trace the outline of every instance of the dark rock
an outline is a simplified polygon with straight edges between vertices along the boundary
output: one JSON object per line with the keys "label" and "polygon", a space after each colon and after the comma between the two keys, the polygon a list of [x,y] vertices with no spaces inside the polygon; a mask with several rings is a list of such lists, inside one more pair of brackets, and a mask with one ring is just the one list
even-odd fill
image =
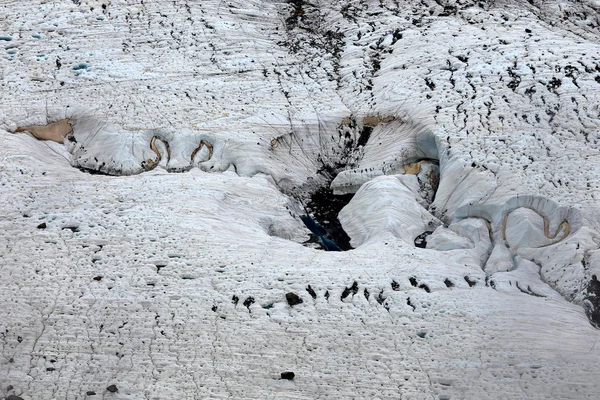
{"label": "dark rock", "polygon": [[243,304],[245,307],[249,309],[250,305],[254,304],[255,302],[255,301],[254,297],[250,296],[244,300]]}
{"label": "dark rock", "polygon": [[112,393],[118,392],[118,390],[117,386],[113,384],[113,385],[108,386],[106,389],[108,391]]}
{"label": "dark rock", "polygon": [[96,392],[92,391],[88,391],[87,390],[86,395],[91,396],[97,395],[96,394]]}
{"label": "dark rock", "polygon": [[292,292],[290,292],[286,294],[286,299],[289,305],[292,306],[303,303],[303,300],[296,294]]}
{"label": "dark rock", "polygon": [[400,285],[394,280],[391,282],[391,286],[394,291],[398,291],[400,289]]}
{"label": "dark rock", "polygon": [[351,290],[350,289],[346,287],[342,293],[341,298],[341,300],[344,300],[351,292]]}
{"label": "dark rock", "polygon": [[468,276],[465,276],[464,278],[466,282],[467,282],[470,287],[472,287],[476,285],[476,281],[475,280],[471,280]]}
{"label": "dark rock", "polygon": [[416,308],[415,305],[412,304],[410,297],[408,297],[407,300],[407,302],[406,302],[408,306],[410,306],[413,310],[414,312]]}
{"label": "dark rock", "polygon": [[47,228],[47,224],[44,222],[40,224],[37,227],[37,229],[45,229]]}
{"label": "dark rock", "polygon": [[281,379],[292,380],[294,379],[295,375],[295,373],[290,371],[286,371],[281,373]]}
{"label": "dark rock", "polygon": [[10,395],[5,398],[7,400],[24,400],[23,398],[15,395]]}
{"label": "dark rock", "polygon": [[454,287],[454,284],[450,279],[446,278],[444,282],[447,287],[450,288]]}
{"label": "dark rock", "polygon": [[308,285],[306,289],[306,291],[310,294],[313,299],[316,299],[317,295],[316,293],[311,286],[312,285]]}
{"label": "dark rock", "polygon": [[414,277],[410,277],[409,280],[411,284],[413,287],[417,287],[418,283],[417,279]]}
{"label": "dark rock", "polygon": [[357,292],[358,294],[358,284],[355,280],[350,288],[346,287],[342,293],[341,298],[341,300],[343,300],[351,294],[352,294],[353,297]]}
{"label": "dark rock", "polygon": [[104,278],[101,276],[96,276],[92,278],[94,279],[92,280],[99,281],[100,281]]}

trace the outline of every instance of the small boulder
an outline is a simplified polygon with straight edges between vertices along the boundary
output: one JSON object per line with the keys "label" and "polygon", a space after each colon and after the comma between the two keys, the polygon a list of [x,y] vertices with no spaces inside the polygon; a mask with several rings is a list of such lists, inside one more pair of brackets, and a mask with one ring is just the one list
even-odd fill
{"label": "small boulder", "polygon": [[118,392],[118,390],[117,386],[113,384],[113,385],[108,386],[106,389],[108,391],[112,393]]}
{"label": "small boulder", "polygon": [[281,373],[281,379],[289,380],[293,380],[295,376],[295,373],[290,371],[286,371]]}
{"label": "small boulder", "polygon": [[296,294],[292,292],[290,292],[286,294],[286,299],[289,305],[293,307],[295,305],[303,303],[303,300]]}

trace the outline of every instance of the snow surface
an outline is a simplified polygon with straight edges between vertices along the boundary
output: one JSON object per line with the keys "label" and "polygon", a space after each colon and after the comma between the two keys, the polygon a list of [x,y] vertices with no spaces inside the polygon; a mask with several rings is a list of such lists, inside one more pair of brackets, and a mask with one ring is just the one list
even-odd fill
{"label": "snow surface", "polygon": [[[27,399],[314,398],[465,399],[597,399],[599,391],[600,277],[600,4],[596,1],[412,2],[385,0],[334,1],[149,1],[136,0],[6,1],[0,4],[0,202],[0,395]],[[339,215],[355,249],[347,252],[326,252],[301,245],[310,236],[299,217],[312,190],[330,184],[329,170],[340,172],[330,185],[335,193],[357,193]],[[63,144],[38,140],[17,128],[46,125],[66,118],[74,128]],[[430,230],[425,249],[414,246],[415,237]],[[295,292],[303,301],[290,307],[285,294]],[[294,380],[280,379],[285,371],[295,372]]]}

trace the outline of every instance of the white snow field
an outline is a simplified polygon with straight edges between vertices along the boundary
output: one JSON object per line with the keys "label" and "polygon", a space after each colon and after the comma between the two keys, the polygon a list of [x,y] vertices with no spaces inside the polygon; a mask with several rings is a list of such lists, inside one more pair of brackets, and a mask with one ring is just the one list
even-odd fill
{"label": "white snow field", "polygon": [[600,1],[367,0],[169,0],[1,0],[0,13],[0,397],[8,399],[435,399],[599,399],[600,393]]}

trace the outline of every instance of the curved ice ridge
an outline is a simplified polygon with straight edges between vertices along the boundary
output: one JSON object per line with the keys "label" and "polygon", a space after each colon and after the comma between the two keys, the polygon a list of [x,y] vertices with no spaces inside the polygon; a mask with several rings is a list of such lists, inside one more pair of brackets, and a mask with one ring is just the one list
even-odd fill
{"label": "curved ice ridge", "polygon": [[540,216],[541,216],[544,222],[544,235],[549,239],[556,239],[559,233],[563,231],[563,235],[556,240],[544,246],[547,246],[555,244],[565,239],[571,233],[575,233],[581,226],[582,222],[580,210],[570,207],[559,206],[556,202],[544,197],[531,195],[518,195],[511,198],[502,204],[489,204],[487,203],[461,206],[455,212],[453,218],[453,223],[469,217],[482,218],[489,222],[491,226],[491,230],[494,240],[505,243],[509,247],[506,243],[506,233],[509,215],[520,208],[524,208],[532,210]]}

